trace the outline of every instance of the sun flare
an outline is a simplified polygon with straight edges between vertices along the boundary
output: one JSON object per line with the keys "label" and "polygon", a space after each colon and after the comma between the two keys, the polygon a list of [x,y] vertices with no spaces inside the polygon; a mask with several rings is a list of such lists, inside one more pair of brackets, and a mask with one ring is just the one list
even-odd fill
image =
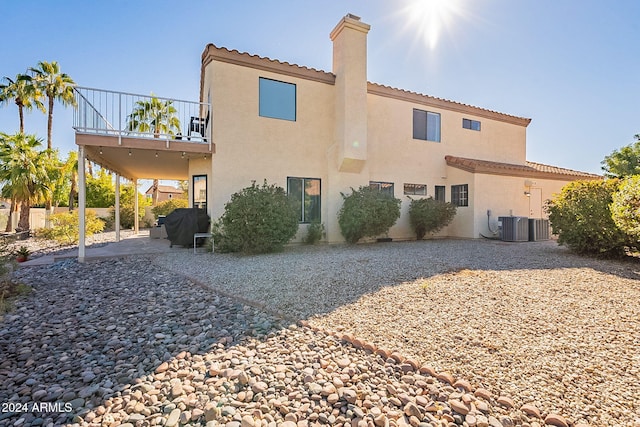
{"label": "sun flare", "polygon": [[457,18],[464,15],[463,0],[409,0],[402,12],[406,17],[411,31],[415,31],[422,40],[426,46],[432,50],[435,49],[443,32],[452,30],[453,25]]}

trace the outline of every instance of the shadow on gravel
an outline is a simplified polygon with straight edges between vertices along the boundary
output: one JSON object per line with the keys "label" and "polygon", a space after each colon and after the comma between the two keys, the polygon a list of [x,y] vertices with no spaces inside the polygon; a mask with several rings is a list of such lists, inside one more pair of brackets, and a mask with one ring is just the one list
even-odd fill
{"label": "shadow on gravel", "polygon": [[[134,260],[106,260],[82,264],[69,260],[47,266],[22,269],[15,273],[18,280],[31,284],[34,289],[30,296],[17,302],[16,309],[0,320],[0,402],[3,406],[0,415],[0,425],[61,425],[68,422],[82,422],[75,414],[84,414],[103,403],[107,397],[119,396],[153,374],[163,362],[184,358],[184,354],[202,355],[232,347],[249,338],[264,337],[280,329],[279,320],[243,304],[199,287],[185,278],[157,267],[148,258],[138,257]],[[23,418],[23,423],[13,424]]]}

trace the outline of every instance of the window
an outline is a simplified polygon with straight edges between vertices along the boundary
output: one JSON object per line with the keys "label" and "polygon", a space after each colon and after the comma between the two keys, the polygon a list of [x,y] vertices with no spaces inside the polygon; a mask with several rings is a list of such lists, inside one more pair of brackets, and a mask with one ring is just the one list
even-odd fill
{"label": "window", "polygon": [[371,189],[376,189],[384,193],[391,194],[389,195],[394,196],[394,184],[392,183],[386,182],[382,182],[370,181],[369,185]]}
{"label": "window", "polygon": [[473,120],[469,119],[465,119],[463,118],[462,126],[463,128],[472,130],[476,131],[480,131],[481,127],[481,125],[480,121]]}
{"label": "window", "polygon": [[321,180],[314,178],[307,178],[287,177],[287,192],[290,198],[297,204],[299,212],[299,222],[304,223],[308,223],[321,220]]}
{"label": "window", "polygon": [[294,121],[296,120],[296,85],[292,84],[264,78],[259,78],[259,116]]}
{"label": "window", "polygon": [[413,138],[417,139],[440,142],[440,114],[414,109],[413,112]]}
{"label": "window", "polygon": [[435,186],[435,200],[442,201],[440,202],[445,202],[445,186]]}
{"label": "window", "polygon": [[207,175],[193,175],[193,208],[199,208],[205,210],[207,209]]}
{"label": "window", "polygon": [[468,206],[468,184],[464,184],[462,185],[455,185],[451,186],[451,203],[457,206]]}
{"label": "window", "polygon": [[405,183],[404,186],[404,194],[407,195],[426,195],[427,193],[427,186],[423,184],[409,184]]}

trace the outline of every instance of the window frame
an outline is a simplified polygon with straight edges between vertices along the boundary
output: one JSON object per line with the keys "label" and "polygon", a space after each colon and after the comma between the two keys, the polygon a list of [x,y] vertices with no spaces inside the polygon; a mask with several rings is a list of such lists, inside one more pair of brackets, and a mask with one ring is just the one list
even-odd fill
{"label": "window frame", "polygon": [[435,185],[437,186],[434,186],[434,199],[439,201],[446,202],[446,186],[439,185]]}
{"label": "window frame", "polygon": [[[426,184],[422,184],[404,183],[403,185],[403,189],[404,195],[408,195],[425,196],[427,195],[427,186]],[[407,186],[412,186],[414,190],[407,191]],[[424,192],[416,192],[418,187],[422,188]]]}
{"label": "window frame", "polygon": [[[208,175],[204,174],[198,175],[192,175],[192,207],[202,209],[206,211],[208,203]],[[199,181],[203,179],[204,181],[204,202],[202,202],[201,195],[200,193],[196,199],[196,181]],[[201,193],[203,189],[200,189]]]}
{"label": "window frame", "polygon": [[[304,224],[309,224],[315,221],[320,222],[322,221],[322,180],[318,178],[287,176],[287,193],[288,197],[292,198],[291,181],[294,180],[301,180],[301,185],[300,187],[301,191],[299,202],[300,202],[299,223]],[[306,181],[318,181],[318,187],[319,193],[317,197],[318,204],[317,208],[309,211],[317,210],[318,214],[318,218],[306,218],[305,199],[307,195],[306,188]]]}
{"label": "window frame", "polygon": [[[471,119],[463,118],[462,121],[462,127],[465,129],[476,131],[481,131],[481,123],[480,121]],[[473,126],[476,125],[478,126]]]}
{"label": "window frame", "polygon": [[451,185],[451,203],[459,207],[469,207],[469,195],[468,184],[459,184],[457,185]]}
{"label": "window frame", "polygon": [[[424,110],[413,108],[413,139],[422,140],[441,143],[442,118],[440,113]],[[430,135],[429,117],[437,117],[437,130],[434,130],[435,134]],[[422,129],[422,123],[418,123],[416,120],[416,114],[424,115],[424,135]],[[420,125],[420,128],[417,128],[417,125]]]}
{"label": "window frame", "polygon": [[[266,77],[259,77],[258,92],[258,115],[261,117],[297,122],[297,84],[268,78]],[[284,109],[280,108],[275,113],[273,106],[268,103],[269,96],[274,96],[268,92],[268,91],[278,87],[274,84],[282,85],[282,89],[289,87],[293,87],[293,114],[283,114]],[[287,93],[279,94],[280,97],[291,96]],[[290,113],[290,105],[286,112]],[[262,85],[264,81],[265,86]],[[270,88],[267,84],[271,85]],[[292,100],[286,100],[289,102]]]}
{"label": "window frame", "polygon": [[376,189],[381,192],[389,194],[393,197],[395,197],[395,186],[393,182],[375,181],[369,181],[369,187],[373,189]]}

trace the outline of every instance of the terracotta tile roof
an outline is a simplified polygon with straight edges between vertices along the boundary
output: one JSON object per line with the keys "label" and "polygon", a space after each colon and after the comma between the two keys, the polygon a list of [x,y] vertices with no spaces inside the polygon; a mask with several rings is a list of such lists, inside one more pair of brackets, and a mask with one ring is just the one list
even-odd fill
{"label": "terracotta tile roof", "polygon": [[[257,55],[208,44],[202,54],[202,68],[206,67],[213,60],[249,67],[305,79],[334,84],[336,76],[332,73],[308,67],[281,61]],[[532,119],[519,117],[445,99],[431,96],[370,82],[368,82],[368,93],[426,105],[438,108],[470,114],[481,117],[513,123],[527,127]],[[203,83],[202,78],[205,73],[201,72],[201,90]]]}
{"label": "terracotta tile roof", "polygon": [[531,118],[524,118],[474,106],[458,102],[409,91],[379,84],[368,82],[368,93],[384,96],[406,101],[414,102],[438,108],[470,114],[481,117],[517,124],[526,127],[531,122]]}
{"label": "terracotta tile roof", "polygon": [[525,164],[513,164],[497,162],[492,161],[466,158],[447,155],[445,159],[448,165],[468,172],[488,174],[538,178],[543,179],[568,180],[589,179],[603,179],[600,175],[584,172],[538,163],[526,161]]}
{"label": "terracotta tile roof", "polygon": [[239,65],[292,76],[331,84],[335,84],[335,74],[304,66],[299,65],[250,54],[246,52],[241,52],[237,50],[232,50],[222,47],[218,47],[211,43],[206,46],[202,56],[202,66],[204,67],[214,59],[223,62]]}
{"label": "terracotta tile roof", "polygon": [[[176,188],[172,186],[164,185],[159,185],[157,190],[161,193],[165,193],[182,194],[182,190]],[[146,192],[145,194],[151,194],[152,192],[153,186],[151,186]]]}

